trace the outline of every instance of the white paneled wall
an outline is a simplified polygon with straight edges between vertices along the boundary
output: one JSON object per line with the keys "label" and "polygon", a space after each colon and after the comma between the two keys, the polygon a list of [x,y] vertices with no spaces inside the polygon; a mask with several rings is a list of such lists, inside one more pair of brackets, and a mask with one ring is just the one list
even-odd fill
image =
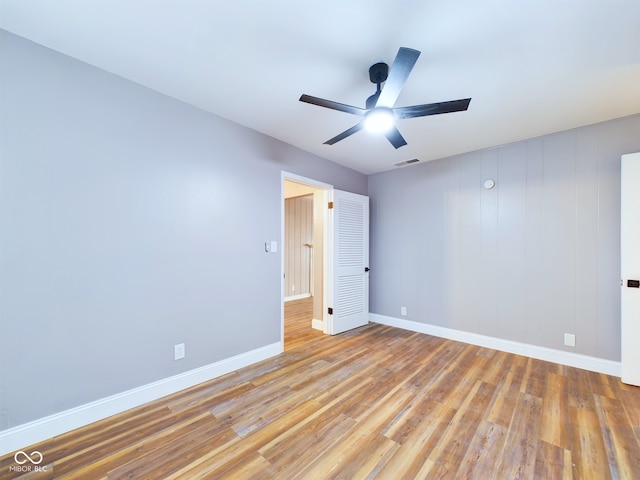
{"label": "white paneled wall", "polygon": [[285,199],[285,239],[284,243],[285,299],[297,298],[312,295],[313,276],[313,226],[314,220],[313,203],[313,194]]}

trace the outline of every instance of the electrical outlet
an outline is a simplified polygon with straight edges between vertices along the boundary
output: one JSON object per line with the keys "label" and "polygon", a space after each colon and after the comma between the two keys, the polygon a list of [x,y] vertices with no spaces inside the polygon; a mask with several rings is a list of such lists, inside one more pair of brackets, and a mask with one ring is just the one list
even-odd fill
{"label": "electrical outlet", "polygon": [[564,333],[564,345],[567,346],[575,347],[576,343],[575,342],[575,334]]}
{"label": "electrical outlet", "polygon": [[178,344],[174,345],[174,360],[178,360],[184,358],[186,354],[185,349],[185,343],[180,343],[182,344]]}
{"label": "electrical outlet", "polygon": [[401,306],[400,312],[402,316],[406,316],[407,314],[407,307],[405,306]]}

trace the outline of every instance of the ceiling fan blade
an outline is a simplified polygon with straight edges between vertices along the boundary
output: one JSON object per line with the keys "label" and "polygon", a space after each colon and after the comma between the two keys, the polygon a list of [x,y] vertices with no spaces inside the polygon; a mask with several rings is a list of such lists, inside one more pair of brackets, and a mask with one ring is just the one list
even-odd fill
{"label": "ceiling fan blade", "polygon": [[303,94],[299,100],[303,102],[319,106],[352,114],[357,115],[364,116],[368,110],[365,109],[348,105]]}
{"label": "ceiling fan blade", "polygon": [[393,111],[396,117],[401,119],[426,116],[463,111],[467,110],[470,102],[471,98],[463,99],[436,103],[403,107],[394,108]]}
{"label": "ceiling fan blade", "polygon": [[405,140],[396,127],[394,127],[384,134],[393,146],[397,149],[407,144],[406,140]]}
{"label": "ceiling fan blade", "polygon": [[400,93],[420,54],[420,51],[408,48],[401,47],[398,52],[389,72],[389,74],[376,104],[377,107],[384,107],[391,108],[396,101]]}
{"label": "ceiling fan blade", "polygon": [[323,143],[331,146],[332,145],[345,138],[363,129],[364,123],[365,122],[361,122],[343,132],[336,136]]}

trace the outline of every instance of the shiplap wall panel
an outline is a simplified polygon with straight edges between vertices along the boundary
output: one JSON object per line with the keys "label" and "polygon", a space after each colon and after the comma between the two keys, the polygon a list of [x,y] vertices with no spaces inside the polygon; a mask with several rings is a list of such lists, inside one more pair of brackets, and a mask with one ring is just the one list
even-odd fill
{"label": "shiplap wall panel", "polygon": [[576,170],[576,232],[581,232],[577,238],[575,259],[576,297],[575,331],[576,337],[579,341],[584,354],[597,357],[598,291],[598,230],[599,226],[598,203],[598,144],[597,127],[593,126],[578,131],[576,138]]}
{"label": "shiplap wall panel", "polygon": [[460,190],[462,207],[459,213],[459,243],[460,253],[458,280],[461,289],[467,295],[468,301],[457,302],[460,318],[458,322],[460,326],[458,328],[468,331],[475,331],[477,326],[470,321],[473,317],[473,311],[482,299],[482,294],[473,277],[466,273],[470,271],[476,271],[482,267],[482,252],[481,243],[477,241],[481,233],[481,224],[477,220],[481,214],[482,202],[482,191],[477,188],[477,183],[481,176],[481,164],[477,162],[470,156],[461,157],[460,180]]}
{"label": "shiplap wall panel", "polygon": [[562,348],[564,333],[575,333],[575,323],[576,281],[575,274],[576,216],[575,143],[574,136],[563,133],[547,136],[544,143],[543,178],[544,197],[543,206],[543,243],[542,247],[543,263],[543,281],[545,308],[542,318],[558,320],[547,322],[545,333],[546,341],[551,348]]}
{"label": "shiplap wall panel", "polygon": [[543,200],[544,196],[543,179],[543,140],[535,139],[526,143],[526,204],[525,215],[527,220],[526,224],[525,241],[526,273],[524,280],[525,308],[524,326],[527,343],[542,345],[544,341],[543,323],[538,320],[544,316],[544,304],[539,300],[544,297],[543,285],[539,280],[543,275],[543,256],[542,252],[543,236]]}
{"label": "shiplap wall panel", "polygon": [[[499,336],[499,331],[497,327],[497,277],[498,273],[496,268],[499,254],[497,246],[498,194],[497,188],[489,189],[482,189],[483,179],[491,179],[498,180],[498,149],[489,149],[476,154],[476,161],[481,161],[481,178],[477,179],[475,187],[482,190],[480,218],[476,219],[480,224],[481,269],[475,272],[468,271],[467,274],[472,276],[481,293],[481,299],[478,305],[478,314],[467,321],[474,324],[474,333],[484,333],[493,336]],[[476,320],[479,313],[481,320],[480,325]],[[478,272],[483,272],[480,278]]]}
{"label": "shiplap wall panel", "polygon": [[496,322],[498,331],[517,341],[525,341],[526,335],[525,325],[521,322],[514,322],[513,318],[524,318],[526,302],[526,189],[522,188],[526,178],[526,150],[524,144],[513,144],[498,151],[498,162],[499,176],[496,180],[503,186],[497,198],[497,249],[499,253],[497,260],[497,274],[496,289],[504,294],[504,301],[497,304],[497,315]]}

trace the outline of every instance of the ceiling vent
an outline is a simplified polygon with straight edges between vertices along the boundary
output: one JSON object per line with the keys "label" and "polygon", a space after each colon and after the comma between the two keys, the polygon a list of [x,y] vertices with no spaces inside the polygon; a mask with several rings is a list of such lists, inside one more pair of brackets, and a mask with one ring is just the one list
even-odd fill
{"label": "ceiling vent", "polygon": [[416,163],[420,162],[418,161],[420,160],[416,158],[408,160],[402,161],[400,161],[393,164],[393,165],[397,167],[400,167]]}

